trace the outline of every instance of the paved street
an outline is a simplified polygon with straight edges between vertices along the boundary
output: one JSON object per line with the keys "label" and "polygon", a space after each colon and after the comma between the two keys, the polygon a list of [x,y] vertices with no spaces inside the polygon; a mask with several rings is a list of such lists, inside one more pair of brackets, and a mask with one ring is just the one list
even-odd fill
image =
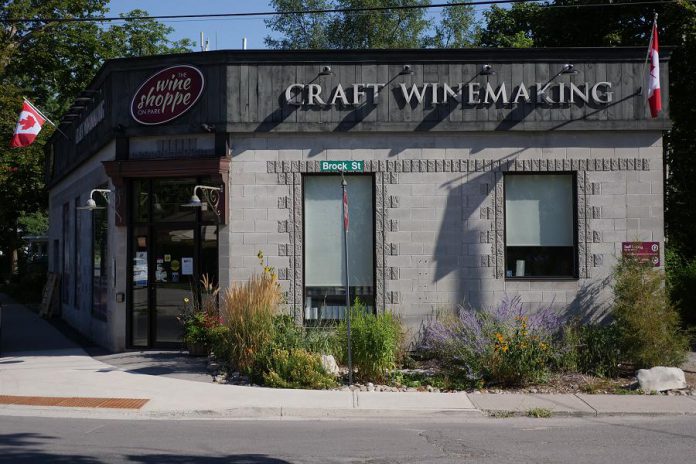
{"label": "paved street", "polygon": [[265,463],[468,463],[522,464],[527,463],[574,463],[651,464],[671,462],[693,462],[696,445],[696,417],[670,417],[553,418],[549,419],[513,418],[506,419],[484,418],[385,421],[381,420],[265,420],[201,421],[56,419],[24,417],[3,417],[0,423],[0,462],[17,464],[46,462],[80,464],[115,463],[180,464]]}

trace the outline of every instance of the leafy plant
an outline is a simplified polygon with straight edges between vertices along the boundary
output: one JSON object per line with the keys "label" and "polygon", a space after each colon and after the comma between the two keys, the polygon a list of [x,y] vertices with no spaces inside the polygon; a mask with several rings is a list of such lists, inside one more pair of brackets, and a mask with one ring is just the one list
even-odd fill
{"label": "leafy plant", "polygon": [[528,417],[539,418],[548,418],[552,416],[552,412],[550,409],[544,408],[532,408],[527,411],[527,415]]}
{"label": "leafy plant", "polygon": [[666,272],[667,282],[670,299],[679,312],[682,322],[688,327],[692,327],[696,328],[696,292],[693,291],[696,286],[696,259],[687,260],[678,254],[673,249],[668,248],[665,253],[666,259]]}
{"label": "leafy plant", "polygon": [[688,343],[686,335],[681,331],[678,313],[668,299],[664,273],[648,264],[625,258],[619,262],[614,272],[614,299],[613,312],[618,332],[618,340],[622,357],[636,368],[652,367],[659,365],[678,365],[684,360]]}
{"label": "leafy plant", "polygon": [[268,358],[267,372],[262,373],[263,382],[266,386],[278,388],[301,388],[326,389],[334,387],[336,383],[332,376],[325,372],[322,366],[320,356],[303,349],[299,348],[289,350],[275,349]]}
{"label": "leafy plant", "polygon": [[441,313],[424,326],[420,348],[427,353],[443,361],[453,376],[459,377],[461,382],[475,384],[482,380],[488,383],[508,385],[519,385],[543,380],[547,373],[554,351],[553,337],[561,330],[561,321],[549,306],[532,313],[526,310],[517,296],[512,298],[505,297],[497,307],[477,310],[460,306],[454,314]]}
{"label": "leafy plant", "polygon": [[557,366],[562,370],[568,372],[577,372],[604,377],[615,377],[619,372],[619,366],[621,359],[618,337],[618,330],[615,324],[603,326],[594,324],[582,325],[576,322],[571,322],[564,327],[557,359]]}
{"label": "leafy plant", "polygon": [[[357,298],[349,312],[351,327],[351,351],[353,364],[357,367],[359,378],[377,381],[383,381],[390,370],[394,369],[398,363],[404,332],[399,318],[388,312],[373,315]],[[347,321],[342,321],[337,328],[338,338],[341,342],[341,346],[347,346]],[[347,353],[342,353],[345,363]]]}
{"label": "leafy plant", "polygon": [[[211,345],[211,330],[219,326],[221,322],[218,312],[217,303],[217,297],[219,289],[210,281],[207,275],[203,275],[201,279],[198,291],[194,291],[194,300],[193,303],[189,297],[184,298],[184,312],[178,316],[178,320],[182,323],[184,332],[183,340],[189,347],[196,345],[209,349]],[[198,293],[200,300],[195,296]]]}

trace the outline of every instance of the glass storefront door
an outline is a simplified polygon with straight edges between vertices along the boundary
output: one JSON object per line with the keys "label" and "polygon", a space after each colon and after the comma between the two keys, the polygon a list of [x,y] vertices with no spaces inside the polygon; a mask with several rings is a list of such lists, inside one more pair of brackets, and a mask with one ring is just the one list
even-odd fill
{"label": "glass storefront door", "polygon": [[[211,282],[217,283],[218,228],[216,224],[209,224],[204,211],[189,208],[180,210],[179,206],[187,202],[194,185],[194,180],[177,180],[171,182],[163,181],[145,181],[134,183],[134,206],[132,216],[134,220],[131,224],[131,270],[132,280],[129,303],[130,345],[134,347],[179,347],[182,342],[182,327],[177,317],[184,311],[184,299],[188,298],[190,306],[196,298],[202,276],[206,275]],[[164,185],[170,187],[167,192],[157,188]],[[162,213],[167,209],[171,210],[168,215]],[[173,190],[180,192],[180,199]]]}

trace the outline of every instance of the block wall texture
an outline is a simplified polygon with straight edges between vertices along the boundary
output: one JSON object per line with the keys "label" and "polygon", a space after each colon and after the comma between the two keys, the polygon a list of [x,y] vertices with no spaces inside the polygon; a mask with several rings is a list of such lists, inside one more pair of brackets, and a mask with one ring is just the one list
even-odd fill
{"label": "block wall texture", "polygon": [[[88,198],[91,190],[107,183],[111,191],[115,191],[100,162],[114,159],[114,147],[112,143],[104,148],[91,163],[85,164],[60,182],[51,188],[49,199],[49,248],[50,271],[62,272],[61,265],[63,261],[63,222],[62,213],[64,204],[69,203],[69,213],[68,230],[70,256],[66,256],[71,281],[68,287],[67,303],[61,303],[61,315],[71,326],[96,343],[113,351],[125,350],[126,312],[126,303],[116,303],[116,292],[126,292],[127,240],[127,227],[115,227],[115,211],[113,207],[107,208],[109,225],[108,234],[107,269],[109,277],[108,288],[106,321],[92,316],[92,213],[84,210],[78,211],[80,227],[80,234],[77,243],[80,255],[79,270],[75,270],[75,262],[73,256],[76,252],[74,238],[76,233],[75,200],[79,195],[79,205],[84,205]],[[53,260],[55,239],[59,242],[58,263]],[[80,276],[79,287],[75,289],[74,280],[78,272]]]}
{"label": "block wall texture", "polygon": [[[423,319],[440,309],[447,309],[463,303],[478,307],[497,304],[505,295],[518,295],[532,308],[551,304],[568,314],[588,320],[602,317],[611,294],[609,276],[621,252],[621,241],[642,240],[663,242],[663,180],[662,141],[660,132],[567,132],[552,133],[394,134],[339,134],[231,136],[232,156],[229,193],[230,224],[221,234],[221,276],[225,275],[225,265],[229,266],[229,282],[242,281],[260,269],[256,255],[262,249],[269,264],[277,269],[290,306],[301,310],[302,292],[302,174],[317,171],[319,160],[366,160],[366,171],[374,172],[376,184],[376,280],[378,308],[394,310],[415,333]],[[505,172],[577,172],[580,279],[567,281],[512,281],[504,279],[502,180]]]}

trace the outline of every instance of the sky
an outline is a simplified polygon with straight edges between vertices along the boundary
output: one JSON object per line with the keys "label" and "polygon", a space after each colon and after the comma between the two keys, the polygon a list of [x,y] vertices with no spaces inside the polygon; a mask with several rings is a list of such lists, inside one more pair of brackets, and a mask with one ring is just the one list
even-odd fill
{"label": "sky", "polygon": [[[224,49],[237,49],[242,48],[242,38],[247,37],[247,48],[252,49],[266,48],[263,38],[271,33],[265,26],[263,17],[245,18],[205,19],[199,20],[159,20],[175,29],[169,39],[176,40],[187,38],[195,42],[200,51],[200,33],[203,32],[209,43],[209,50]],[[110,0],[110,17],[136,9],[144,9],[151,15],[206,14],[274,11],[267,0]],[[426,14],[430,17],[439,15],[439,9],[430,9]]]}

